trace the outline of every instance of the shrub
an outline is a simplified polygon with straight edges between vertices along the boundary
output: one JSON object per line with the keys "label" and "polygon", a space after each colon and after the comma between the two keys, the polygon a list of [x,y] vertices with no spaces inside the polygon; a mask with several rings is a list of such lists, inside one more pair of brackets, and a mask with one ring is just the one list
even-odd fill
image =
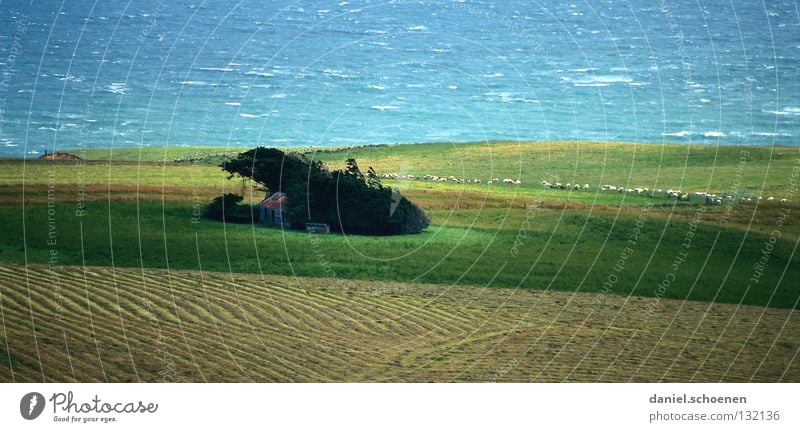
{"label": "shrub", "polygon": [[403,234],[405,233],[414,234],[421,233],[424,229],[428,227],[430,223],[430,219],[421,208],[397,192],[395,197],[399,197],[399,201],[396,200],[396,206],[390,216],[390,234]]}
{"label": "shrub", "polygon": [[243,200],[243,196],[231,193],[227,193],[213,199],[211,203],[206,206],[204,210],[204,216],[208,218],[233,223],[249,223],[255,220],[258,216],[253,213],[255,208],[252,206],[238,204]]}

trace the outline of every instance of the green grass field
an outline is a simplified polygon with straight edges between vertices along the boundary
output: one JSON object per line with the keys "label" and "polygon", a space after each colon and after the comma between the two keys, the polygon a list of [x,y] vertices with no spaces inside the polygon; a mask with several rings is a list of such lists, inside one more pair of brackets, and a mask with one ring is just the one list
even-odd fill
{"label": "green grass field", "polygon": [[[690,222],[684,218],[658,214],[655,210],[642,220],[639,237],[635,245],[626,244],[641,213],[628,213],[509,209],[500,208],[432,211],[434,225],[421,235],[376,238],[338,235],[317,236],[255,225],[228,224],[196,218],[192,201],[166,203],[122,200],[88,202],[83,217],[75,216],[75,203],[27,206],[23,229],[20,206],[3,206],[0,214],[8,233],[0,242],[0,261],[48,263],[54,250],[59,264],[186,269],[361,279],[479,285],[591,292],[603,291],[603,284],[611,274],[620,277],[608,292],[623,295],[656,296],[657,286],[669,272],[678,275],[662,296],[669,298],[795,308],[800,289],[793,281],[798,280],[797,257],[793,256],[795,241],[787,235],[774,244],[767,270],[753,289],[742,283],[750,278],[770,235],[714,224],[714,213],[705,215],[689,250],[682,247]],[[675,273],[669,269],[678,252],[686,252],[690,258]],[[632,251],[622,271],[613,271],[614,265],[629,245]],[[48,210],[54,210],[55,220],[52,231],[48,225]]]}
{"label": "green grass field", "polygon": [[[800,170],[799,148],[733,147],[611,143],[491,143],[393,145],[331,149],[306,153],[338,169],[349,156],[384,173],[482,178],[482,185],[385,180],[428,211],[433,224],[421,235],[386,237],[317,235],[250,224],[227,224],[198,217],[203,206],[222,192],[244,192],[250,202],[262,199],[266,191],[225,176],[217,165],[236,150],[217,148],[87,149],[83,161],[0,160],[0,262],[7,338],[27,341],[30,324],[18,320],[30,305],[46,342],[47,367],[37,364],[30,346],[11,343],[0,380],[158,381],[160,360],[148,352],[159,339],[175,349],[175,376],[182,380],[380,380],[403,381],[537,380],[548,381],[637,380],[797,380],[797,310],[800,297],[800,207],[795,202]],[[716,206],[653,195],[598,191],[603,183],[627,187],[669,188],[744,196],[776,196],[776,200]],[[80,373],[68,375],[57,326],[49,320],[55,305],[52,290],[62,296],[69,351],[82,353]],[[85,326],[84,282],[91,285],[91,310],[98,311],[97,331],[108,376],[98,368]],[[246,343],[248,313],[256,319],[255,335],[271,341],[265,349],[284,352],[287,357],[273,357]],[[378,354],[341,355],[343,351],[394,343],[408,338],[408,346],[394,345]],[[591,184],[590,190],[543,189],[541,180]],[[226,347],[204,338],[213,330],[232,334]],[[521,178],[522,186],[484,184],[487,178]],[[154,314],[164,326],[161,340],[146,331]],[[304,330],[296,334],[274,323],[286,318]],[[125,320],[129,320],[130,340],[115,340]],[[299,281],[326,298],[306,298]],[[197,296],[207,279],[211,301]],[[33,287],[35,295],[27,306],[24,288]],[[189,330],[184,341],[176,329],[184,322]],[[414,313],[397,317],[380,308]],[[121,343],[128,343],[129,354],[117,355]],[[24,282],[12,268],[27,268]],[[325,347],[322,353],[309,351],[308,344]],[[194,355],[207,367],[193,366]]]}
{"label": "green grass field", "polygon": [[[409,172],[415,175],[469,172],[469,177],[514,176],[520,170],[523,186],[390,181],[429,211],[434,224],[422,235],[382,238],[334,235],[312,238],[304,232],[283,231],[256,225],[235,225],[197,218],[198,209],[221,191],[242,191],[241,182],[227,179],[218,167],[200,162],[155,161],[163,149],[136,149],[114,152],[113,162],[63,162],[4,160],[0,185],[0,199],[7,203],[0,211],[0,217],[10,234],[0,241],[0,260],[8,262],[48,262],[52,248],[47,247],[49,236],[56,235],[61,264],[194,269],[324,277],[328,275],[353,279],[481,285],[621,294],[796,308],[800,287],[790,281],[800,278],[795,251],[799,231],[795,204],[767,203],[704,207],[694,231],[689,224],[701,207],[698,202],[678,202],[664,197],[606,192],[542,189],[539,178],[580,179],[579,183],[662,186],[691,190],[690,185],[713,185],[695,189],[729,193],[762,190],[781,197],[787,194],[797,151],[790,148],[771,148],[583,143],[424,144],[350,148],[314,153],[332,166],[350,156],[383,172]],[[774,249],[756,287],[748,283],[767,243]],[[198,152],[195,148],[176,148],[166,154],[175,160]],[[688,258],[673,272],[670,268],[679,252],[686,252]],[[81,218],[75,215],[77,197],[86,202],[86,213]],[[671,272],[677,275],[668,289],[659,291],[658,286]],[[623,253],[627,256],[624,270],[615,274],[613,267]],[[771,244],[770,232],[779,221],[781,237]],[[28,204],[23,214],[19,196],[24,183]],[[259,200],[265,192],[247,187],[246,195]],[[55,230],[47,230],[48,211],[55,213]],[[47,183],[54,183],[53,201],[48,209]],[[620,279],[604,289],[607,278],[616,276]],[[683,247],[689,232],[693,236],[690,247]],[[210,149],[207,154],[219,154],[221,149]],[[80,181],[92,185],[81,190]],[[626,242],[636,233],[636,243]],[[496,172],[487,162],[496,161]]]}

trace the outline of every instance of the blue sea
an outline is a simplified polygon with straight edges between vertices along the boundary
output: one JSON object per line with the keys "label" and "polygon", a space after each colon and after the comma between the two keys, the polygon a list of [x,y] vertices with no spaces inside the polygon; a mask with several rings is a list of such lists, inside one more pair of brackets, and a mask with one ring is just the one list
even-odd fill
{"label": "blue sea", "polygon": [[517,0],[375,1],[101,1],[40,2],[1,0],[0,5],[0,156],[37,155],[49,151],[87,147],[183,146],[329,146],[389,143],[496,140],[603,140],[723,144],[800,145],[800,12],[795,1],[575,1],[538,2]]}

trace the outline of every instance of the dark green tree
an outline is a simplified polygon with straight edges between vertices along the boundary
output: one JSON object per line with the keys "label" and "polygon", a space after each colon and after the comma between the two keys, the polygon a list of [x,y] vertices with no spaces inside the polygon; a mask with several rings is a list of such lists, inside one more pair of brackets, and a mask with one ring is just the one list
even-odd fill
{"label": "dark green tree", "polygon": [[326,222],[335,230],[350,234],[384,235],[421,232],[430,223],[424,211],[390,188],[382,186],[375,171],[370,167],[366,176],[361,172],[355,159],[347,159],[345,169],[331,172],[323,163],[309,159],[304,155],[284,152],[277,149],[260,147],[242,153],[220,165],[231,177],[238,176],[251,179],[265,186],[271,192],[282,191],[289,196],[287,212],[290,222],[294,227],[302,228],[306,222]]}
{"label": "dark green tree", "polygon": [[379,178],[373,167],[369,166],[367,174],[366,177],[366,181],[369,186],[375,188],[381,187],[381,183]]}

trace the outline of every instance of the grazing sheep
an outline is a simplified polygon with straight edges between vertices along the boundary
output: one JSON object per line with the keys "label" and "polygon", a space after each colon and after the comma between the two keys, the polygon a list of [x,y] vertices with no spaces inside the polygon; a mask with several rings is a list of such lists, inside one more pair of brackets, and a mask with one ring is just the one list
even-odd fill
{"label": "grazing sheep", "polygon": [[641,193],[644,192],[644,189],[639,187],[637,187],[632,190],[637,193]]}
{"label": "grazing sheep", "polygon": [[576,183],[576,184],[573,185],[573,190],[578,190],[580,189],[580,185]]}
{"label": "grazing sheep", "polygon": [[589,189],[590,187],[590,185],[588,184],[584,184],[583,187],[583,189]]}
{"label": "grazing sheep", "polygon": [[506,184],[513,184],[514,182],[515,181],[509,178],[505,178],[504,180],[503,178],[503,183]]}
{"label": "grazing sheep", "polygon": [[767,201],[773,201],[774,199],[775,198],[771,196],[767,198]]}

